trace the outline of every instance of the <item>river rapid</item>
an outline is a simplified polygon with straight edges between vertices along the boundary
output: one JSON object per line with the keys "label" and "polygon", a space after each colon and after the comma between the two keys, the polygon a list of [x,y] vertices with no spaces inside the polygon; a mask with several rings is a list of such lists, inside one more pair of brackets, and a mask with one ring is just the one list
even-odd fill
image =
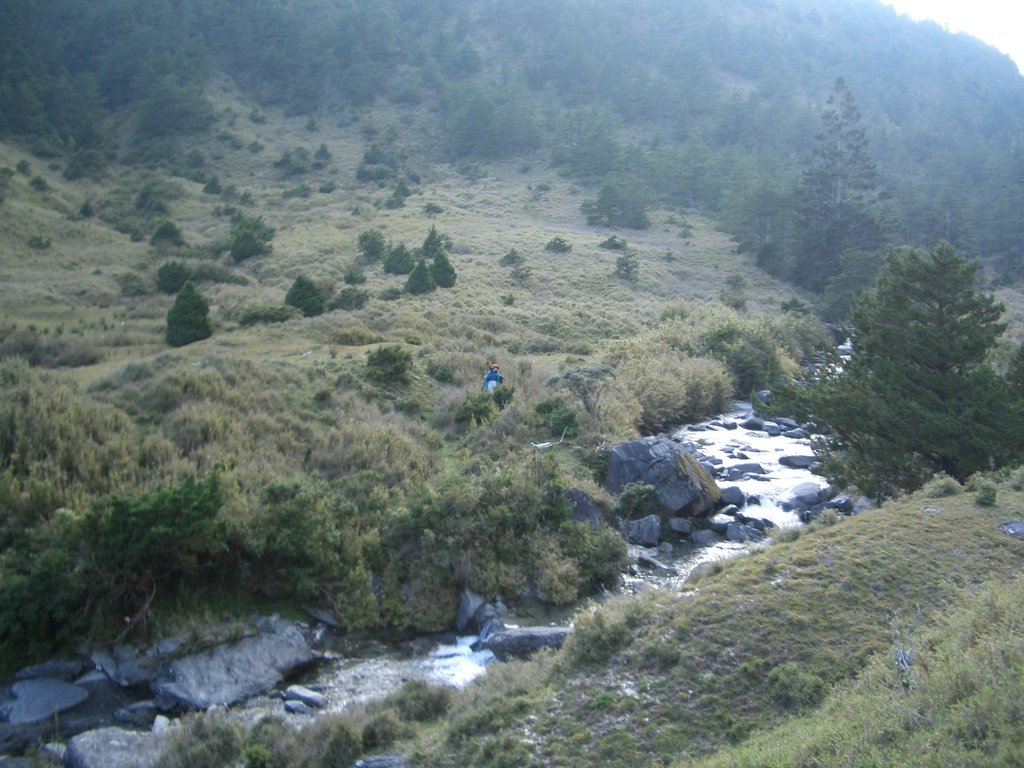
{"label": "river rapid", "polygon": [[[294,681],[323,693],[330,701],[326,711],[334,713],[383,697],[401,688],[406,681],[419,679],[460,688],[482,674],[495,657],[488,651],[474,652],[471,647],[476,637],[446,635],[394,642],[346,637],[326,640],[325,661],[303,679]],[[779,462],[783,456],[806,456],[811,454],[810,438],[795,438],[744,429],[738,425],[754,413],[750,403],[734,402],[730,411],[706,422],[682,427],[672,434],[673,439],[690,445],[725,471],[737,464],[755,462],[763,468],[764,474],[746,475],[734,481],[719,480],[720,487],[738,486],[750,500],[743,510],[745,516],[770,520],[779,529],[802,525],[796,513],[783,508],[796,487],[807,483],[828,484],[809,470],[785,466]],[[678,589],[694,569],[704,563],[739,556],[756,547],[770,546],[770,538],[757,544],[722,541],[708,546],[696,546],[685,541],[662,546],[652,554],[665,568],[635,568],[625,575],[619,592],[634,593],[644,588]],[[271,697],[258,697],[235,709],[238,714],[252,722],[267,714],[282,715],[282,701]],[[577,607],[536,615],[523,623],[569,625]],[[514,625],[507,616],[504,623]]]}

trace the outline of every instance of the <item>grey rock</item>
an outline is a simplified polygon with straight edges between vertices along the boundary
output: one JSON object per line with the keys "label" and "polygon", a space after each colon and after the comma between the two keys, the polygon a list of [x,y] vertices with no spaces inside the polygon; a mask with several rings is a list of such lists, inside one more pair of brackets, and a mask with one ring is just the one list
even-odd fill
{"label": "grey rock", "polygon": [[637,520],[629,521],[627,531],[627,539],[630,543],[642,546],[652,547],[657,545],[661,537],[661,520],[659,516],[655,515],[649,515]]}
{"label": "grey rock", "polygon": [[382,755],[378,756],[371,756],[365,757],[359,760],[354,764],[353,768],[411,768],[411,763],[408,757],[401,755]]}
{"label": "grey rock", "polygon": [[708,520],[708,524],[711,530],[715,533],[721,535],[725,534],[729,525],[735,523],[735,518],[729,515],[723,514],[716,514]]}
{"label": "grey rock", "polygon": [[327,696],[300,685],[294,685],[287,687],[284,693],[286,702],[292,700],[302,702],[308,706],[317,709],[322,709],[329,703]]}
{"label": "grey rock", "polygon": [[812,455],[788,455],[780,457],[779,462],[782,466],[786,466],[791,468],[806,469],[814,465],[818,460],[816,456]]}
{"label": "grey rock", "polygon": [[486,639],[473,644],[473,650],[490,650],[499,660],[504,661],[510,658],[526,658],[542,648],[560,648],[572,630],[566,627],[523,627],[519,628],[507,628]]}
{"label": "grey rock", "polygon": [[760,463],[754,462],[743,462],[729,467],[730,473],[737,472],[741,477],[745,475],[763,475],[767,473],[764,468]]}
{"label": "grey rock", "polygon": [[799,427],[798,427],[782,432],[783,436],[792,439],[803,439],[807,438],[808,434],[806,430]]}
{"label": "grey rock", "polygon": [[764,534],[755,527],[738,522],[734,522],[728,526],[726,533],[726,537],[728,541],[739,543],[750,541],[759,541],[764,538]]}
{"label": "grey rock", "polygon": [[1000,530],[1005,534],[1015,538],[1024,540],[1024,521],[1020,520],[1011,520],[1003,523],[999,526]]}
{"label": "grey rock", "polygon": [[669,527],[672,532],[684,536],[690,535],[694,529],[694,524],[692,520],[688,518],[684,518],[674,517],[669,520]]}
{"label": "grey rock", "polygon": [[53,660],[28,667],[18,671],[13,678],[18,681],[40,678],[46,678],[70,681],[81,674],[84,668],[82,660]]}
{"label": "grey rock", "polygon": [[474,618],[477,612],[487,603],[486,598],[466,588],[460,596],[460,602],[456,617],[456,628],[458,632],[464,634],[469,633],[478,628],[474,626]]}
{"label": "grey rock", "polygon": [[798,485],[792,492],[788,501],[783,504],[784,508],[803,510],[808,510],[822,500],[822,498],[827,497],[828,489],[822,489],[816,482],[809,482]]}
{"label": "grey rock", "polygon": [[158,707],[165,710],[178,707],[187,710],[204,710],[214,705],[229,705],[272,689],[290,672],[309,664],[313,658],[313,653],[306,639],[295,625],[281,623],[273,633],[247,637],[235,643],[222,645],[209,651],[175,660],[169,664],[166,673],[152,684]]}
{"label": "grey rock", "polygon": [[737,486],[728,486],[720,489],[720,503],[727,505],[732,505],[741,508],[748,502],[745,493]]}
{"label": "grey rock", "polygon": [[154,658],[141,658],[135,649],[125,645],[119,645],[107,650],[99,650],[93,653],[91,658],[96,667],[100,669],[112,680],[123,687],[130,687],[150,683],[156,674],[158,663]]}
{"label": "grey rock", "polygon": [[65,761],[66,768],[149,768],[157,763],[164,746],[166,738],[163,734],[155,734],[151,732],[131,731],[116,727],[111,727],[89,731],[78,735],[69,740]]}
{"label": "grey rock", "polygon": [[769,421],[765,421],[763,427],[763,431],[770,436],[775,437],[780,436],[783,430],[777,423]]}
{"label": "grey rock", "polygon": [[615,446],[610,453],[607,489],[612,493],[620,493],[625,485],[635,482],[643,482],[653,486],[658,503],[670,514],[699,514],[712,505],[711,488],[705,488],[700,477],[690,467],[689,462],[694,461],[693,455],[683,447],[664,437],[652,437],[632,441]]}
{"label": "grey rock", "polygon": [[756,416],[750,416],[738,424],[741,428],[753,431],[763,431],[764,425],[764,420]]}
{"label": "grey rock", "polygon": [[304,715],[314,715],[314,709],[303,702],[296,700],[286,700],[284,703],[284,707],[285,711],[291,714]]}
{"label": "grey rock", "polygon": [[693,533],[690,538],[693,543],[700,546],[709,546],[718,543],[721,539],[714,531],[705,529]]}
{"label": "grey rock", "polygon": [[86,700],[90,694],[85,688],[56,679],[44,678],[17,681],[11,688],[11,694],[15,699],[6,706],[6,719],[8,723],[15,725],[36,723],[48,720],[56,714],[72,708]]}
{"label": "grey rock", "polygon": [[602,524],[604,517],[602,510],[589,494],[577,488],[571,488],[565,492],[563,497],[572,511],[573,521],[578,522],[586,522],[593,528],[597,528]]}

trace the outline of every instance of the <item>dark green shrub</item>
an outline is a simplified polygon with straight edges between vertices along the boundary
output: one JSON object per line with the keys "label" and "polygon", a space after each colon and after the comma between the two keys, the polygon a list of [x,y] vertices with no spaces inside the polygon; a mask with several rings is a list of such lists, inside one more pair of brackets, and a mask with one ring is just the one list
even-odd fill
{"label": "dark green shrub", "polygon": [[447,712],[452,702],[452,691],[447,687],[432,685],[422,680],[410,680],[404,684],[400,690],[388,697],[386,701],[387,705],[395,707],[404,720],[415,722],[425,722],[438,719]]}
{"label": "dark green shrub", "polygon": [[331,716],[323,716],[316,720],[298,736],[296,753],[289,765],[295,768],[349,768],[362,753],[362,740],[353,726],[341,717]]}
{"label": "dark green shrub", "polygon": [[394,287],[390,287],[382,290],[378,295],[379,298],[384,301],[392,301],[400,299],[404,293],[400,288]]}
{"label": "dark green shrub", "polygon": [[412,355],[398,346],[384,346],[367,353],[366,373],[369,378],[382,383],[407,383],[409,373],[412,367]]}
{"label": "dark green shrub", "polygon": [[46,180],[40,176],[36,175],[30,181],[30,186],[35,189],[42,192],[49,191],[50,187]]}
{"label": "dark green shrub", "polygon": [[511,386],[504,386],[494,389],[496,390],[492,393],[492,397],[499,410],[504,410],[512,401],[514,396],[515,388]]}
{"label": "dark green shrub", "polygon": [[275,230],[265,224],[261,218],[241,218],[232,229],[230,251],[232,259],[237,263],[256,256],[262,255],[270,251],[269,242],[274,236]]}
{"label": "dark green shrub", "polygon": [[367,278],[365,274],[359,266],[355,264],[349,264],[346,268],[343,274],[343,281],[348,285],[357,285],[364,284]]}
{"label": "dark green shrub", "polygon": [[212,176],[205,184],[202,190],[204,194],[220,195],[223,189],[217,176]]}
{"label": "dark green shrub", "polygon": [[615,274],[618,278],[630,281],[635,281],[639,271],[639,263],[635,254],[627,251],[619,256],[616,260]]}
{"label": "dark green shrub", "polygon": [[285,176],[302,175],[308,173],[311,169],[312,162],[308,151],[303,148],[295,148],[297,149],[286,150],[278,160],[274,162],[274,167],[279,169]]}
{"label": "dark green shrub", "polygon": [[653,514],[660,514],[661,508],[654,486],[643,482],[632,482],[623,486],[618,497],[616,505],[616,513],[621,517],[627,520],[635,520]]}
{"label": "dark green shrub", "polygon": [[409,276],[405,285],[405,292],[415,295],[424,294],[434,291],[436,287],[430,270],[427,266],[425,260],[421,258],[413,269]]}
{"label": "dark green shrub", "polygon": [[179,247],[184,245],[184,238],[178,226],[172,221],[168,219],[160,222],[154,231],[150,239],[150,245],[166,244]]}
{"label": "dark green shrub", "polygon": [[200,340],[208,338],[212,335],[212,327],[208,316],[209,310],[208,302],[195,288],[190,280],[184,284],[166,318],[166,341],[170,346],[179,347]]}
{"label": "dark green shrub", "polygon": [[383,270],[386,274],[407,275],[411,273],[415,265],[413,257],[411,253],[404,244],[398,243],[389,248],[383,260]]}
{"label": "dark green shrub", "polygon": [[431,270],[431,276],[434,282],[438,287],[445,288],[450,288],[454,286],[456,281],[456,272],[444,249],[436,252]]}
{"label": "dark green shrub", "polygon": [[186,717],[170,734],[167,745],[156,764],[156,768],[222,768],[233,763],[240,756],[242,747],[242,728],[237,724],[218,714],[199,713]]}
{"label": "dark green shrub", "polygon": [[371,229],[361,233],[358,238],[358,252],[361,259],[367,263],[372,263],[381,259],[385,252],[386,246],[386,242],[384,236],[379,230]]}
{"label": "dark green shrub", "polygon": [[413,734],[413,729],[409,724],[402,721],[393,709],[386,709],[371,717],[362,728],[362,746],[365,751],[388,749],[397,741]]}
{"label": "dark green shrub", "polygon": [[151,292],[152,285],[148,278],[133,271],[119,274],[116,278],[123,296],[133,297],[145,295]]}
{"label": "dark green shrub", "polygon": [[95,504],[82,522],[81,538],[91,554],[88,582],[96,602],[113,601],[107,609],[123,611],[125,616],[146,609],[149,594],[170,595],[187,579],[199,585],[217,564],[218,553],[225,547],[225,534],[216,519],[224,499],[218,476],[213,473],[201,482],[190,477],[174,487],[159,489],[135,498],[112,496]]}
{"label": "dark green shrub", "polygon": [[364,307],[369,298],[369,292],[364,289],[352,287],[347,287],[340,290],[333,298],[328,305],[328,309],[333,310],[355,310]]}
{"label": "dark green shrub", "polygon": [[545,246],[545,250],[554,253],[566,253],[572,251],[572,245],[569,243],[561,236],[556,236],[549,241]]}
{"label": "dark green shrub", "polygon": [[519,252],[515,248],[511,249],[501,258],[500,263],[503,266],[515,267],[524,264],[526,258]]}
{"label": "dark green shrub", "polygon": [[302,311],[295,307],[283,304],[260,304],[258,305],[250,305],[244,308],[239,317],[239,324],[245,327],[263,323],[276,323],[288,321],[302,315]]}
{"label": "dark green shrub", "polygon": [[579,433],[579,417],[576,410],[566,405],[561,397],[552,397],[534,405],[534,411],[541,419],[548,429],[549,434],[555,439]]}
{"label": "dark green shrub", "polygon": [[439,232],[433,225],[427,235],[421,248],[421,257],[431,260],[436,259],[439,254],[451,249],[452,245],[451,239],[446,235]]}
{"label": "dark green shrub", "polygon": [[828,684],[817,675],[805,670],[798,662],[785,662],[775,667],[769,672],[767,680],[770,694],[779,705],[796,712],[808,711],[818,705],[828,692]]}
{"label": "dark green shrub", "polygon": [[403,207],[406,199],[412,194],[407,185],[404,179],[400,179],[389,198],[385,202],[385,207],[391,209],[395,209]]}
{"label": "dark green shrub", "polygon": [[69,159],[62,173],[66,180],[76,180],[84,177],[97,178],[102,176],[107,166],[106,156],[100,150],[93,148],[85,148],[74,153]]}
{"label": "dark green shrub", "polygon": [[159,291],[168,294],[175,294],[179,292],[186,282],[190,280],[192,276],[191,271],[182,261],[170,261],[164,263],[158,268],[157,275],[157,287]]}
{"label": "dark green shrub", "polygon": [[316,284],[304,276],[300,275],[294,281],[285,298],[285,304],[299,309],[305,317],[318,316],[324,312],[326,305],[326,298],[323,290]]}
{"label": "dark green shrub", "polygon": [[478,426],[488,423],[498,415],[498,407],[492,395],[485,391],[467,394],[453,416],[456,423],[468,426]]}

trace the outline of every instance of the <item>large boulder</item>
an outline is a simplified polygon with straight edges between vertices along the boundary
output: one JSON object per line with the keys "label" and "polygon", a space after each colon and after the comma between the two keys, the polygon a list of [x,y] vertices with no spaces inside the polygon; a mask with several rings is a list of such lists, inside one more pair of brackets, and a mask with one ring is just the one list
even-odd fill
{"label": "large boulder", "polygon": [[617,445],[610,451],[607,491],[618,494],[627,484],[641,482],[653,486],[658,503],[669,516],[694,516],[709,511],[718,495],[718,489],[713,479],[699,464],[693,455],[683,447],[667,438],[659,436],[640,439]]}
{"label": "large boulder", "polygon": [[160,733],[133,731],[115,727],[110,727],[82,733],[69,740],[65,757],[65,765],[69,768],[148,768],[157,764],[166,740],[166,734]]}
{"label": "large boulder", "polygon": [[481,640],[473,644],[473,650],[490,650],[501,662],[513,658],[526,658],[542,648],[560,648],[572,630],[566,627],[522,627],[520,628],[505,628],[493,634],[485,640]]}
{"label": "large boulder", "polygon": [[55,715],[78,705],[88,698],[89,694],[85,688],[59,680],[50,678],[34,678],[17,682],[9,689],[13,700],[3,704],[3,719],[13,725],[31,724],[50,720]]}
{"label": "large boulder", "polygon": [[648,515],[638,520],[630,521],[627,526],[627,542],[647,547],[655,547],[661,539],[661,518],[656,515]]}
{"label": "large boulder", "polygon": [[168,665],[165,672],[151,685],[160,709],[204,710],[214,705],[230,705],[249,697],[264,693],[275,687],[291,672],[311,663],[314,656],[308,641],[295,625],[285,622],[272,623],[273,630],[246,637],[235,643],[224,644],[207,651],[177,659]]}

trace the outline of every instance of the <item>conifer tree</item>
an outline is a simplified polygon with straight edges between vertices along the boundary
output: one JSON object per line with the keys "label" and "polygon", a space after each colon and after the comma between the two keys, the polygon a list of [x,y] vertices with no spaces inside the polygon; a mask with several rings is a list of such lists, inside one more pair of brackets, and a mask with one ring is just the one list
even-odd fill
{"label": "conifer tree", "polygon": [[198,340],[209,338],[212,334],[212,328],[209,318],[209,308],[207,300],[197,291],[192,282],[188,280],[179,292],[174,303],[167,313],[165,339],[170,346],[180,347]]}
{"label": "conifer tree", "polygon": [[390,247],[383,259],[383,270],[385,274],[407,275],[412,272],[415,265],[412,255],[404,244],[399,243]]}
{"label": "conifer tree", "polygon": [[441,250],[436,253],[431,270],[431,274],[435,284],[439,287],[444,288],[449,288],[453,287],[456,281],[456,271],[449,258],[444,250]]}
{"label": "conifer tree", "polygon": [[851,317],[855,330],[853,356],[841,371],[829,373],[812,391],[810,400],[815,417],[832,428],[825,465],[837,481],[853,484],[878,499],[918,487],[939,471],[962,481],[974,472],[1014,459],[1020,420],[1006,409],[1013,388],[994,371],[987,358],[1006,326],[1000,319],[1004,307],[974,289],[977,264],[964,260],[945,242],[930,253],[914,250],[891,251],[874,287],[857,299]]}
{"label": "conifer tree", "polygon": [[449,238],[439,233],[436,227],[432,226],[429,231],[425,239],[421,249],[421,254],[424,259],[435,259],[438,254],[450,248],[451,244]]}
{"label": "conifer tree", "polygon": [[405,287],[406,292],[414,295],[427,293],[433,291],[436,287],[430,269],[427,267],[426,260],[421,258],[409,275]]}
{"label": "conifer tree", "polygon": [[295,307],[301,311],[305,317],[313,317],[323,313],[326,305],[326,298],[322,289],[309,279],[300,274],[296,279],[286,295],[285,301],[287,305]]}
{"label": "conifer tree", "polygon": [[820,291],[839,270],[840,258],[845,252],[853,250],[869,251],[879,246],[883,232],[873,210],[880,196],[876,186],[876,171],[868,151],[868,140],[864,129],[860,124],[860,114],[853,97],[842,78],[838,78],[822,116],[825,130],[819,135],[809,166],[804,172],[797,198],[796,240],[794,245],[790,276],[795,282],[807,288]]}

